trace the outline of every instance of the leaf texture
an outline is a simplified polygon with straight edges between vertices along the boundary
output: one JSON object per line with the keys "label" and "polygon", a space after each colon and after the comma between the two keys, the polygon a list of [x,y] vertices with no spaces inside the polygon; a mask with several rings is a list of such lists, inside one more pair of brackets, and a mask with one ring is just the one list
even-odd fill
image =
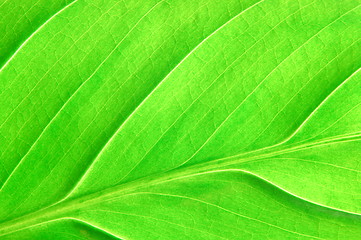
{"label": "leaf texture", "polygon": [[260,0],[182,0],[135,0],[15,1],[3,0],[0,4],[0,19],[4,34],[0,41],[0,142],[0,239],[358,239],[361,234],[361,22],[361,2],[357,0]]}

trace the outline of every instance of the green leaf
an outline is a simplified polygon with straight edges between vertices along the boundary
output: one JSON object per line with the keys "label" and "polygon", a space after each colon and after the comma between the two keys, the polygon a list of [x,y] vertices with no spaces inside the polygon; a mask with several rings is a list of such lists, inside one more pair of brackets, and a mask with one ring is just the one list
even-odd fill
{"label": "green leaf", "polygon": [[1,239],[251,239],[358,239],[361,233],[361,0],[242,0],[144,0],[9,1],[3,0],[0,4],[0,26],[4,33],[0,40],[0,233]]}
{"label": "green leaf", "polygon": [[4,64],[6,60],[12,56],[14,56],[17,49],[20,49],[20,46],[28,43],[24,39],[28,38],[32,35],[36,34],[41,25],[43,25],[52,20],[53,17],[57,15],[56,12],[64,10],[66,5],[70,5],[71,1],[69,0],[45,1],[47,0],[29,1],[18,1],[2,0],[0,3],[0,13],[1,19],[0,30],[3,34],[0,38],[0,64]]}

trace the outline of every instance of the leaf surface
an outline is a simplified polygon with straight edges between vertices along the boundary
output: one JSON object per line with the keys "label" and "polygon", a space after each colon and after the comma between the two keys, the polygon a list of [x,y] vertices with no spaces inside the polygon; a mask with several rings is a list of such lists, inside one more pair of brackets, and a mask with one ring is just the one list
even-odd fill
{"label": "leaf surface", "polygon": [[[361,233],[361,188],[360,180],[361,162],[361,1],[301,0],[297,1],[279,0],[205,0],[195,1],[77,0],[73,2],[60,1],[50,3],[40,1],[35,4],[12,2],[11,16],[3,15],[1,26],[7,29],[1,43],[0,98],[0,235],[2,239],[297,239],[357,239]],[[24,20],[17,9],[29,11],[29,22]],[[5,0],[0,5],[1,12],[10,4]],[[38,11],[32,10],[36,6],[43,6]]]}

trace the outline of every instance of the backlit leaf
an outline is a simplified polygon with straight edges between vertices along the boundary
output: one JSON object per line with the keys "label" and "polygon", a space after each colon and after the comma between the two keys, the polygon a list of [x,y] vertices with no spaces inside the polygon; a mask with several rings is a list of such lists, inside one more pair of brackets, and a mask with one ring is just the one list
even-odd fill
{"label": "backlit leaf", "polygon": [[0,107],[0,239],[360,239],[361,233],[361,0],[197,0],[74,0],[35,1],[1,0],[0,5]]}

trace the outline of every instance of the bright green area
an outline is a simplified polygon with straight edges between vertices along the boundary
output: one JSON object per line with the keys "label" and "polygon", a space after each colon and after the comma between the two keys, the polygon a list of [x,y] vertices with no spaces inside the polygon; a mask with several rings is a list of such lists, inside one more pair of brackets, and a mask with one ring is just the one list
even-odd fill
{"label": "bright green area", "polygon": [[0,239],[6,239],[208,239],[360,239],[361,233],[361,0],[241,0],[114,0],[36,1],[2,0],[0,4],[0,28],[3,32],[0,41]]}

